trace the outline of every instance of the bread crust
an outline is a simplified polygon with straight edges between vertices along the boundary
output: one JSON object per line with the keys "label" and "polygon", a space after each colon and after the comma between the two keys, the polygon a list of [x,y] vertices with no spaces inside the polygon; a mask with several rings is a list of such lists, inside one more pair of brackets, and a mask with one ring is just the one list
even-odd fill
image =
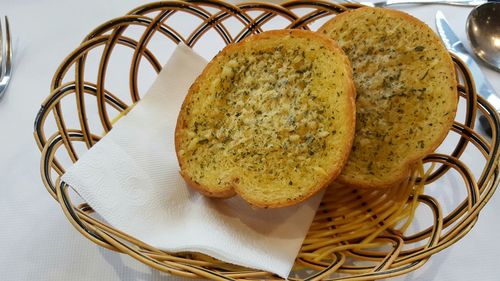
{"label": "bread crust", "polygon": [[406,13],[397,10],[382,8],[363,7],[358,9],[345,12],[338,15],[327,22],[323,26],[319,28],[318,33],[325,34],[329,32],[335,25],[346,17],[350,16],[354,13],[358,14],[369,13],[376,11],[385,13],[406,20],[413,28],[418,29],[423,33],[431,34],[429,38],[433,41],[433,47],[438,48],[442,61],[447,65],[452,83],[448,86],[452,87],[448,93],[448,97],[455,106],[452,114],[447,115],[446,121],[446,125],[441,127],[438,135],[431,144],[427,145],[425,149],[420,153],[406,159],[399,170],[393,174],[391,178],[384,181],[368,181],[361,179],[354,179],[343,174],[339,175],[337,181],[344,184],[360,188],[388,188],[399,184],[406,180],[419,162],[428,154],[434,152],[445,139],[454,121],[457,109],[458,101],[456,73],[454,65],[450,55],[437,36],[427,25],[418,19]]}
{"label": "bread crust", "polygon": [[[287,30],[275,30],[266,32],[251,36],[238,43],[232,44],[227,46],[212,59],[190,88],[181,108],[177,121],[175,132],[175,147],[176,153],[180,167],[180,173],[189,186],[194,188],[205,195],[210,197],[221,198],[228,198],[238,194],[246,201],[253,206],[261,208],[274,208],[290,206],[301,202],[309,198],[333,182],[340,174],[348,158],[351,147],[354,139],[355,117],[355,88],[352,79],[352,70],[350,62],[342,50],[334,41],[327,37],[313,32],[293,29]],[[315,186],[308,188],[308,193],[304,194],[300,197],[296,197],[278,202],[271,202],[263,200],[259,200],[241,191],[238,178],[234,178],[231,184],[221,189],[216,190],[212,187],[201,184],[192,180],[186,172],[186,160],[180,153],[182,138],[181,130],[187,127],[185,112],[186,108],[195,94],[200,90],[200,86],[203,81],[210,78],[208,73],[210,69],[226,58],[231,54],[236,52],[243,46],[247,44],[259,44],[261,41],[278,36],[292,35],[296,37],[309,38],[316,41],[321,41],[324,46],[343,58],[343,62],[346,69],[346,73],[345,82],[348,87],[348,103],[344,106],[348,107],[347,111],[352,113],[345,117],[347,121],[345,128],[348,136],[343,148],[338,148],[344,151],[337,169],[330,171],[326,177]]]}

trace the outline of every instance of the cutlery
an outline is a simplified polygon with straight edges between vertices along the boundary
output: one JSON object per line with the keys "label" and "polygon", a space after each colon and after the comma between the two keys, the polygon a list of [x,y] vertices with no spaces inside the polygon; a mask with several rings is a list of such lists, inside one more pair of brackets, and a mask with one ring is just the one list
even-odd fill
{"label": "cutlery", "polygon": [[472,10],[467,19],[466,31],[467,31],[468,38],[474,52],[478,57],[498,71],[500,71],[500,2],[491,2],[478,6]]}
{"label": "cutlery", "polygon": [[417,4],[439,4],[443,5],[464,6],[476,6],[489,2],[486,0],[454,0],[450,1],[444,0],[392,0],[380,1],[370,2],[350,0],[346,0],[344,2],[361,4],[366,6],[375,7],[383,7],[395,5]]}
{"label": "cutlery", "polygon": [[[442,12],[438,11],[436,14],[436,24],[438,33],[446,48],[461,59],[468,67],[474,79],[477,93],[488,101],[498,112],[500,108],[500,99],[496,94],[493,88],[484,75],[474,58],[469,53],[463,44],[459,39],[450,26]],[[480,119],[481,124],[487,133],[491,136],[491,129],[487,121],[483,115]]]}
{"label": "cutlery", "polygon": [[[12,64],[12,56],[11,39],[9,23],[8,19],[5,15],[5,32],[6,34],[4,38],[3,32],[4,34],[3,28],[0,20],[0,100],[5,93],[8,86],[11,78]],[[5,44],[5,49],[3,48]]]}

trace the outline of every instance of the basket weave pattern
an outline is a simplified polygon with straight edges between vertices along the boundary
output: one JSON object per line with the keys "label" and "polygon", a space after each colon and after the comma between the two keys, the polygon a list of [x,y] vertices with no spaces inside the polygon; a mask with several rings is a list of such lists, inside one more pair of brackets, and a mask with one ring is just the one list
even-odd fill
{"label": "basket weave pattern", "polygon": [[[269,273],[230,265],[199,254],[187,253],[167,253],[145,244],[103,222],[93,214],[92,208],[85,203],[74,204],[67,185],[59,180],[68,166],[58,159],[61,152],[67,154],[71,163],[78,160],[76,143],[89,149],[102,137],[89,123],[90,114],[98,114],[99,125],[105,133],[113,128],[110,110],[115,114],[125,111],[140,98],[138,77],[141,63],[147,63],[158,73],[163,65],[149,47],[152,36],[161,36],[176,44],[182,42],[191,47],[196,47],[204,36],[216,36],[226,44],[237,42],[252,34],[265,31],[267,23],[278,17],[287,23],[286,28],[310,29],[314,22],[360,6],[351,4],[342,5],[319,1],[292,1],[279,5],[260,3],[243,3],[236,6],[220,1],[197,0],[188,2],[170,1],[147,4],[135,9],[125,16],[111,20],[94,29],[73,52],[67,56],[54,75],[50,94],[44,102],[35,120],[35,138],[41,151],[41,173],[44,184],[50,194],[61,206],[68,219],[82,235],[100,246],[126,254],[156,269],[185,277],[199,277],[222,280],[245,279],[280,279]],[[330,188],[323,200],[296,262],[295,273],[309,280],[329,279],[334,280],[372,280],[400,275],[414,270],[421,266],[435,253],[451,245],[467,234],[477,220],[479,213],[494,192],[499,180],[498,170],[499,146],[498,133],[500,128],[498,115],[492,106],[476,95],[471,75],[462,61],[453,56],[459,81],[458,94],[466,109],[465,120],[453,124],[450,134],[457,136],[456,147],[448,154],[431,154],[422,161],[427,166],[432,162],[436,168],[426,176],[417,172],[414,180],[426,185],[440,181],[445,174],[453,170],[459,177],[458,186],[453,187],[467,189],[467,196],[449,214],[442,211],[441,202],[423,189],[423,194],[403,188],[382,191]],[[133,51],[129,72],[129,99],[126,101],[106,88],[105,83],[111,55],[118,45],[129,48]],[[408,215],[416,205],[428,208],[432,223],[411,234],[404,231],[400,225],[411,219]],[[481,175],[475,177],[461,159],[467,147],[472,147],[484,160]],[[183,35],[170,24],[170,19],[179,14],[195,18],[201,23],[187,35]],[[484,114],[492,127],[493,136],[491,140],[484,139],[474,128],[476,114]],[[63,99],[74,97],[79,122],[77,126],[66,124]],[[136,39],[126,34],[126,30],[134,26],[141,27],[143,31]],[[98,49],[102,52],[98,63],[87,62],[89,53]],[[228,19],[239,21],[242,29],[235,31],[228,27]],[[85,78],[90,69],[97,73],[97,81],[91,82]],[[88,110],[89,99],[96,103],[97,113]],[[57,125],[47,133],[49,119]]]}

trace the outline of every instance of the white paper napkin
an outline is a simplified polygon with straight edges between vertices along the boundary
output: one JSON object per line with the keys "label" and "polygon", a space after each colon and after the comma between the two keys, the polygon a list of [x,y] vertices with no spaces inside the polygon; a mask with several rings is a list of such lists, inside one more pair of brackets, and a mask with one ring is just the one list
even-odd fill
{"label": "white paper napkin", "polygon": [[180,175],[174,148],[174,132],[177,116],[184,97],[189,87],[205,66],[207,62],[185,45],[179,45],[144,98],[125,116],[118,121],[110,132],[86,153],[63,175],[62,180],[68,184],[111,225],[150,245],[166,251],[192,251],[201,252],[230,263],[273,272],[286,279],[289,273],[321,199],[322,193],[304,203],[293,207],[267,210],[254,209],[238,197],[225,200],[209,199],[188,188]]}

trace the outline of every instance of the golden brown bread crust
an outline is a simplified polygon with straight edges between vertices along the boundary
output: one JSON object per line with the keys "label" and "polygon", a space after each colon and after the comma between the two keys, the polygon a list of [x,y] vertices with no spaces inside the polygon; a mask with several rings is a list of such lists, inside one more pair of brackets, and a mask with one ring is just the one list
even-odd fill
{"label": "golden brown bread crust", "polygon": [[[334,180],[340,173],[348,157],[351,146],[354,138],[355,108],[354,100],[355,92],[354,84],[352,82],[352,73],[349,61],[340,48],[336,45],[334,41],[324,36],[307,31],[297,30],[275,30],[252,36],[239,43],[230,45],[223,49],[206,67],[202,73],[191,87],[183,103],[178,118],[175,133],[175,138],[176,152],[179,163],[181,169],[180,173],[188,184],[202,193],[210,197],[225,198],[238,194],[253,206],[264,208],[273,208],[289,206],[296,204],[305,200],[321,190]],[[337,149],[342,153],[339,156],[340,161],[316,184],[307,188],[300,196],[287,198],[287,200],[282,200],[270,201],[256,197],[242,187],[238,177],[234,177],[227,186],[217,187],[204,185],[192,179],[187,171],[187,161],[185,156],[181,153],[182,147],[186,137],[183,133],[188,126],[188,117],[186,114],[187,107],[193,100],[200,90],[200,86],[208,80],[212,80],[215,78],[210,76],[211,71],[227,59],[232,54],[236,53],[244,46],[250,44],[257,45],[271,38],[279,37],[290,36],[302,38],[308,38],[316,43],[319,42],[326,48],[340,56],[345,68],[344,86],[347,90],[347,101],[344,105],[345,111],[350,113],[345,116],[345,127],[342,136],[343,146]]]}
{"label": "golden brown bread crust", "polygon": [[[353,159],[356,153],[352,153],[344,170],[337,180],[342,183],[361,188],[382,188],[396,185],[407,179],[414,166],[417,162],[428,154],[434,151],[442,142],[448,133],[453,123],[456,112],[456,108],[458,101],[455,71],[453,63],[449,54],[433,31],[424,23],[408,14],[396,10],[377,8],[365,7],[342,13],[326,23],[318,30],[319,33],[324,34],[335,40],[339,39],[338,43],[342,47],[351,60],[353,67],[356,67],[356,59],[350,55],[351,50],[345,50],[355,44],[350,42],[344,42],[339,38],[341,33],[350,28],[345,26],[345,22],[356,20],[361,20],[361,18],[368,17],[372,14],[381,17],[386,17],[404,20],[409,28],[413,29],[412,32],[418,32],[421,36],[421,42],[431,42],[423,48],[434,48],[435,53],[439,56],[440,63],[447,72],[444,76],[443,83],[446,83],[446,90],[441,93],[447,100],[448,108],[444,109],[437,105],[433,110],[442,110],[446,111],[446,115],[442,119],[441,126],[434,126],[435,137],[427,143],[427,139],[425,139],[425,145],[416,149],[410,148],[408,150],[407,158],[402,160],[399,164],[399,169],[392,171],[388,177],[360,177],[354,174],[353,169],[349,169],[354,160],[360,162],[359,158]],[[367,95],[360,88],[358,84],[357,77],[363,71],[354,69],[354,79],[356,84],[358,97],[361,95]],[[353,148],[354,149],[360,145],[358,131],[358,127]],[[381,26],[376,26],[384,29],[394,33],[394,26]],[[414,43],[418,45],[414,50],[421,51],[421,46],[417,43],[413,42],[409,42],[409,45]],[[368,28],[369,23],[364,26],[358,24],[357,29]],[[360,106],[357,101],[358,121],[360,116]],[[366,37],[372,36],[374,33],[368,32]],[[402,34],[401,40],[405,39],[406,34]],[[422,77],[429,79],[426,72]],[[401,68],[408,68],[408,65],[402,65]],[[359,174],[367,173],[367,171],[363,171]],[[454,105],[450,109],[449,105]]]}

